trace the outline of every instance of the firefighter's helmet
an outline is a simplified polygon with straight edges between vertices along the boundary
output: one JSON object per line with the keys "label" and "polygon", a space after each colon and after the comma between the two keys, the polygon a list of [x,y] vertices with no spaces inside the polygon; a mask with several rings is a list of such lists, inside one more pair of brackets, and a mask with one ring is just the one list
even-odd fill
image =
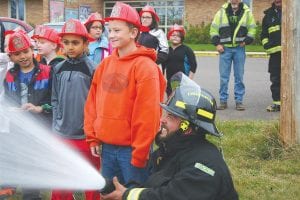
{"label": "firefighter's helmet", "polygon": [[215,136],[221,136],[221,134],[218,130],[215,124],[216,110],[216,103],[215,99],[207,90],[203,89],[197,84],[182,73],[180,72],[175,74],[175,78],[172,80],[177,82],[177,87],[175,87],[172,93],[169,98],[165,104],[161,104],[162,108],[171,113],[191,123],[197,127],[200,127],[207,132]]}
{"label": "firefighter's helmet", "polygon": [[60,45],[60,37],[58,36],[58,32],[52,28],[45,26],[43,26],[43,27],[40,31],[38,35],[35,37],[38,39],[45,39],[49,41],[57,44]]}
{"label": "firefighter's helmet", "polygon": [[24,33],[20,31],[19,31],[12,33],[9,38],[8,43],[7,52],[9,53],[13,53],[21,51],[26,49],[32,47],[32,44],[29,37]]}
{"label": "firefighter's helmet", "polygon": [[100,13],[96,12],[94,13],[93,13],[89,16],[87,20],[84,24],[86,26],[91,23],[96,22],[94,21],[99,21],[103,26],[105,22],[105,21],[102,17]]}
{"label": "firefighter's helmet", "polygon": [[153,15],[154,17],[157,23],[158,21],[159,23],[160,19],[156,12],[155,13],[155,9],[151,6],[147,5],[146,6],[142,8],[142,9],[139,13],[139,14],[141,17],[144,12],[148,12],[151,13],[152,17]]}
{"label": "firefighter's helmet", "polygon": [[70,19],[63,25],[61,33],[57,34],[61,37],[63,37],[65,35],[75,35],[83,37],[89,40],[90,41],[94,41],[96,40],[91,37],[90,37],[86,29],[86,28],[79,20],[75,19]]}
{"label": "firefighter's helmet", "polygon": [[170,38],[173,32],[177,31],[182,33],[184,37],[185,35],[185,31],[183,27],[176,24],[173,25],[173,26],[169,31],[167,35],[167,39],[170,40]]}
{"label": "firefighter's helmet", "polygon": [[132,24],[139,29],[140,29],[141,26],[140,19],[139,15],[136,10],[127,4],[120,2],[116,2],[112,10],[110,17],[105,18],[106,21],[115,20],[119,20],[127,22],[131,24]]}

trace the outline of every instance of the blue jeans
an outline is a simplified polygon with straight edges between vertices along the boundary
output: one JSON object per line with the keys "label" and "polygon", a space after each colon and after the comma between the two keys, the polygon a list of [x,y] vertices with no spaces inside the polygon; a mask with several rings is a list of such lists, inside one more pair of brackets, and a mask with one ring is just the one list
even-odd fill
{"label": "blue jeans", "polygon": [[134,167],[131,163],[131,158],[132,148],[128,146],[121,146],[106,144],[102,144],[102,153],[101,157],[102,159],[101,166],[101,170],[103,177],[110,179],[112,179],[116,175],[120,183],[125,184],[126,184],[132,181],[141,184],[145,182],[148,177],[148,173],[146,169],[147,168],[140,168]]}
{"label": "blue jeans", "polygon": [[238,103],[242,103],[245,92],[245,86],[243,82],[244,69],[245,59],[246,59],[245,48],[243,47],[237,46],[239,47],[224,47],[224,52],[220,55],[219,62],[220,84],[219,94],[220,96],[220,102],[227,102],[228,98],[228,85],[230,77],[232,63],[233,63],[234,77],[234,89],[235,101]]}

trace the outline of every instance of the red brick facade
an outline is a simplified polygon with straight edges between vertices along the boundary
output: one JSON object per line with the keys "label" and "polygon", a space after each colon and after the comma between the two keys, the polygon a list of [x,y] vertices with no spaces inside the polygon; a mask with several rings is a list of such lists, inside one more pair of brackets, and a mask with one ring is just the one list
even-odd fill
{"label": "red brick facade", "polygon": [[[50,21],[49,2],[49,0],[25,0],[25,7],[26,9],[25,14],[26,12],[25,21],[28,23],[32,25],[42,24]],[[91,11],[94,12],[98,12],[103,13],[103,0],[64,0],[65,4],[65,8],[79,8],[80,5],[88,5],[91,7]],[[8,11],[8,0],[1,0],[0,3],[0,16],[9,16]]]}
{"label": "red brick facade", "polygon": [[[206,23],[210,23],[216,13],[227,0],[203,0],[199,1],[191,0],[185,0],[185,21],[186,25],[192,24],[193,25],[198,25],[202,23],[202,22]],[[260,22],[260,24],[263,17],[263,12],[266,8],[270,7],[273,1],[274,0],[253,0],[252,10],[255,20]]]}
{"label": "red brick facade", "polygon": [[[202,22],[207,23],[211,22],[214,15],[217,11],[227,0],[203,0],[199,1],[191,0],[185,0],[185,25],[191,24],[194,25],[201,24]],[[26,17],[25,15],[26,22],[33,25],[45,23],[50,21],[49,6],[49,0],[25,0],[26,4],[25,6],[26,10]],[[103,14],[103,5],[104,0],[64,0],[65,4],[65,8],[77,8],[81,5],[90,5],[93,13],[97,11]],[[261,22],[263,15],[263,11],[270,6],[273,0],[253,0],[253,6],[252,10],[256,21]],[[8,0],[0,0],[0,16],[8,16]]]}

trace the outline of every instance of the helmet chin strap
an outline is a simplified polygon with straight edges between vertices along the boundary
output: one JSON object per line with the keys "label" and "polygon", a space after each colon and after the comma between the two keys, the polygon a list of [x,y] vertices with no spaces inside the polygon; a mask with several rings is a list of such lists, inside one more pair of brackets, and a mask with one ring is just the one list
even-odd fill
{"label": "helmet chin strap", "polygon": [[182,120],[180,124],[180,125],[179,131],[183,132],[181,133],[185,135],[190,135],[192,132],[190,128],[189,130],[190,126],[190,122],[186,120]]}

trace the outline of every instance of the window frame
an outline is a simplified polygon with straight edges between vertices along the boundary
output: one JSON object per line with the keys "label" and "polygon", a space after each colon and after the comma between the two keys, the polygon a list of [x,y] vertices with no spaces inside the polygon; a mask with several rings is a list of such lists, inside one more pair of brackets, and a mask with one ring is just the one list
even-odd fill
{"label": "window frame", "polygon": [[[8,0],[8,16],[12,18],[18,19],[24,21],[26,21],[26,5],[25,0]],[[15,11],[16,9],[15,17],[12,16],[12,2],[15,2],[16,4],[16,6]],[[22,4],[23,8],[22,13],[23,11],[23,18],[21,18],[20,13],[20,4]]]}

